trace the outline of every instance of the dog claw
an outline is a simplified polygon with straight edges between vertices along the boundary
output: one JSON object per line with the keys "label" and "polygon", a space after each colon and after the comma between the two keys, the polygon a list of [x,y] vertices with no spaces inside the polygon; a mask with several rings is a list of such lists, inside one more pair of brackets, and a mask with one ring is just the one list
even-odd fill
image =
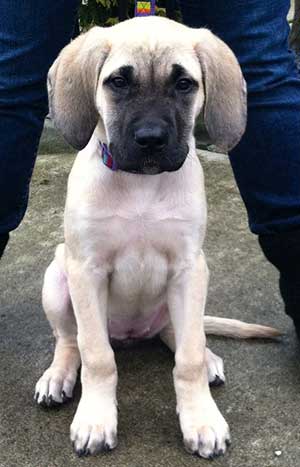
{"label": "dog claw", "polygon": [[55,400],[54,400],[52,395],[47,396],[45,395],[44,394],[40,402],[39,399],[39,393],[37,393],[34,398],[35,401],[42,407],[46,409],[49,408],[58,407],[60,404],[61,403]]}
{"label": "dog claw", "polygon": [[66,391],[62,391],[62,403],[64,404],[69,402],[70,400],[71,402],[72,397],[66,396],[68,395],[64,392]]}
{"label": "dog claw", "polygon": [[45,394],[42,398],[42,401],[40,403],[41,406],[46,407],[48,406],[47,402],[47,398]]}
{"label": "dog claw", "polygon": [[[88,456],[90,453],[89,449],[87,448],[88,442],[86,442],[84,446],[81,448],[77,448],[75,447],[75,451],[79,458],[80,457]],[[72,444],[75,446],[75,442]]]}
{"label": "dog claw", "polygon": [[222,379],[217,375],[215,375],[215,378],[210,384],[211,387],[217,387],[225,384],[225,381]]}
{"label": "dog claw", "polygon": [[[85,448],[76,449],[75,447],[75,443],[73,442],[72,444],[75,451],[78,457],[86,457],[91,455],[91,452],[89,448],[83,447]],[[93,456],[94,455],[107,451],[106,450],[103,444],[101,443],[97,449],[93,452]]]}
{"label": "dog claw", "polygon": [[61,400],[59,401],[54,399],[54,398],[52,394],[48,395],[44,394],[40,400],[40,393],[36,392],[34,396],[34,401],[38,403],[41,407],[45,408],[49,408],[58,407],[69,402],[72,398],[66,395],[65,391],[62,391],[61,396]]}
{"label": "dog claw", "polygon": [[[184,439],[184,446],[187,452],[191,454],[208,460],[212,460],[221,456],[224,455],[226,450],[225,445],[228,447],[230,444],[230,439],[224,440],[223,441],[220,439],[215,441],[215,445],[210,447],[209,444],[205,443],[201,436],[199,435],[198,440],[195,438],[188,439]],[[219,447],[221,443],[222,447]]]}
{"label": "dog claw", "polygon": [[78,449],[80,450],[76,450],[76,453],[78,457],[83,457],[85,454],[85,450],[83,449]]}
{"label": "dog claw", "polygon": [[76,447],[76,440],[72,441],[72,445],[73,449],[79,458],[80,457],[84,457],[92,455],[94,456],[101,453],[106,453],[112,451],[117,445],[117,437],[118,436],[114,435],[111,438],[111,442],[107,442],[103,440],[99,442],[97,446],[94,445],[92,449],[88,447],[87,447],[89,443],[89,439],[86,443],[85,446],[81,447],[82,448]]}

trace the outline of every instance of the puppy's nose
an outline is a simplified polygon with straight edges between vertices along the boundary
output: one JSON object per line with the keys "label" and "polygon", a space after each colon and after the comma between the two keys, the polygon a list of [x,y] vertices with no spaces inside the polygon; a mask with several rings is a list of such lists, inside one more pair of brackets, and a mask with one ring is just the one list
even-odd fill
{"label": "puppy's nose", "polygon": [[134,140],[141,148],[151,150],[163,149],[167,145],[168,141],[168,133],[167,128],[165,128],[160,125],[153,125],[149,126],[141,127],[135,130],[134,135]]}

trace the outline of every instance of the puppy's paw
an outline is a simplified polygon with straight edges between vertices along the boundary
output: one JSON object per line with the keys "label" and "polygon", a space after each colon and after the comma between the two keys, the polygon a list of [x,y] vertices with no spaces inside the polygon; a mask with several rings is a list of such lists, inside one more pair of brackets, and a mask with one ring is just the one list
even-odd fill
{"label": "puppy's paw", "polygon": [[207,369],[208,377],[209,384],[212,386],[219,386],[225,383],[224,366],[222,358],[219,357],[213,353],[210,349],[206,348],[206,352],[205,357]]}
{"label": "puppy's paw", "polygon": [[114,449],[117,445],[117,409],[115,403],[97,398],[93,400],[87,398],[81,399],[70,430],[72,443],[75,451],[79,457],[84,456],[93,455]]}
{"label": "puppy's paw", "polygon": [[77,372],[50,366],[38,381],[35,388],[34,400],[40,405],[44,407],[53,407],[64,403],[71,399],[73,394],[73,389],[75,385],[77,377]]}
{"label": "puppy's paw", "polygon": [[224,454],[228,445],[230,444],[230,439],[229,428],[225,420],[219,411],[212,398],[206,398],[206,400],[201,401],[201,403],[194,406],[190,406],[186,409],[182,409],[179,414],[181,428],[183,435],[184,443],[186,450],[190,453],[195,454],[207,459],[211,459]]}

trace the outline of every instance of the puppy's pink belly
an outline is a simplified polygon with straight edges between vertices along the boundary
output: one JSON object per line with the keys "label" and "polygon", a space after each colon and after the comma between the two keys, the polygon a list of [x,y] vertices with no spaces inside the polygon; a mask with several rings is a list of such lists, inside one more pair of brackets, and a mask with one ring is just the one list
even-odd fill
{"label": "puppy's pink belly", "polygon": [[153,337],[159,333],[169,322],[169,317],[167,305],[162,305],[161,307],[155,310],[147,316],[134,319],[109,319],[108,324],[109,334],[112,339],[121,340],[125,340],[144,339]]}

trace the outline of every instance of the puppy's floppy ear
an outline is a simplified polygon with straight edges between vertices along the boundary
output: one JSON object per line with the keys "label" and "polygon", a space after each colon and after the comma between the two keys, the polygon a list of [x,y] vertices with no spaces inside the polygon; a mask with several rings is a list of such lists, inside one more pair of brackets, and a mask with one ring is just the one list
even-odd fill
{"label": "puppy's floppy ear", "polygon": [[231,49],[221,40],[214,35],[207,29],[199,29],[196,34],[195,50],[201,65],[204,82],[205,93],[204,116],[204,121],[208,132],[213,142],[222,149],[227,151],[234,147],[240,140],[245,130],[246,125],[247,113],[246,84],[239,65]]}
{"label": "puppy's floppy ear", "polygon": [[49,108],[50,115],[56,126],[62,133],[65,138],[71,145],[77,149],[81,149],[86,146],[97,124],[99,117],[95,103],[95,98],[99,75],[102,66],[109,52],[109,48],[104,28],[94,27],[88,32],[78,37],[63,49],[51,67],[48,74],[48,86]]}

